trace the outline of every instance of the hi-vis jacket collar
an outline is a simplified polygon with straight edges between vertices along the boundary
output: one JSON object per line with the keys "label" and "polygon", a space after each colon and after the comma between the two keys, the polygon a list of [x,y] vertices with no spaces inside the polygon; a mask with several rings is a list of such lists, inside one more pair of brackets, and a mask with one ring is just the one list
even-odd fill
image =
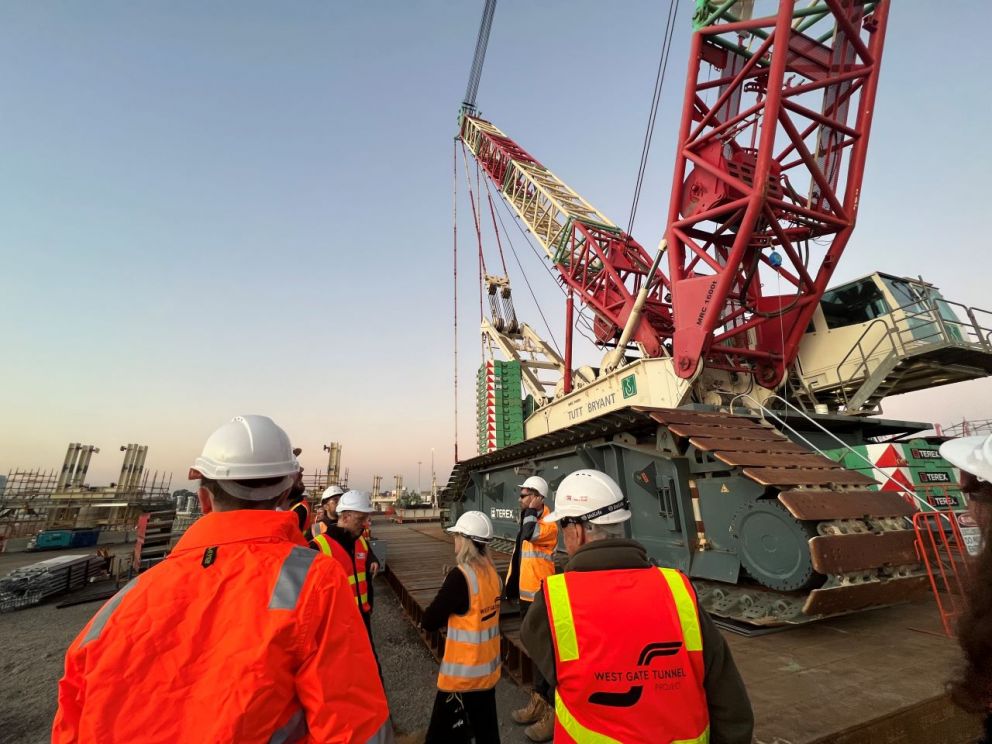
{"label": "hi-vis jacket collar", "polygon": [[235,511],[215,512],[205,515],[192,524],[173,549],[173,554],[190,550],[201,550],[207,547],[246,541],[259,541],[268,538],[274,541],[291,541],[299,545],[306,545],[298,526],[298,518],[295,512],[267,510],[233,510]]}

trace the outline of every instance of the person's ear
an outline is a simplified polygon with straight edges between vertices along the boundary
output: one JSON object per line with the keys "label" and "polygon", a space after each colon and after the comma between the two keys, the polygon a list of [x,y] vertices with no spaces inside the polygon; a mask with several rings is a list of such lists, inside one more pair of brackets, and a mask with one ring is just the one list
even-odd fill
{"label": "person's ear", "polygon": [[285,491],[279,498],[275,505],[275,510],[282,511],[287,510],[290,504],[290,496],[292,489],[290,488]]}
{"label": "person's ear", "polygon": [[202,514],[210,514],[213,510],[212,494],[207,488],[200,486],[197,491],[197,495]]}

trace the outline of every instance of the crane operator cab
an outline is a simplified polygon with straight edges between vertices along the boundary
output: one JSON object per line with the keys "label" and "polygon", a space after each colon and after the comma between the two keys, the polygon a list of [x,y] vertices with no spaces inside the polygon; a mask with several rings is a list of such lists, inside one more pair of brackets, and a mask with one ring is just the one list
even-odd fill
{"label": "crane operator cab", "polygon": [[876,273],[825,291],[800,347],[795,370],[807,398],[820,409],[861,415],[878,414],[882,397],[992,375],[992,313],[946,300],[933,285],[921,280]]}

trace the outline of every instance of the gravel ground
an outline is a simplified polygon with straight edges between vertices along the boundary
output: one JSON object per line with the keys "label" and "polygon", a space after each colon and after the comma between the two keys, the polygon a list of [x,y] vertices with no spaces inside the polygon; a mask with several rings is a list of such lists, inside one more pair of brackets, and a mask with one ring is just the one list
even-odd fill
{"label": "gravel ground", "polygon": [[[100,606],[99,601],[57,610],[52,603],[0,615],[0,741],[21,744],[41,744],[48,741],[57,703],[57,683],[62,674],[64,651]],[[394,724],[398,733],[415,734],[426,732],[436,688],[437,665],[403,612],[392,591],[382,579],[377,579],[375,586],[374,632]],[[507,744],[523,744],[529,741],[509,717],[510,711],[527,703],[527,693],[504,679],[496,688],[502,741]],[[60,554],[56,551],[40,554],[0,554],[0,576],[15,567]]]}

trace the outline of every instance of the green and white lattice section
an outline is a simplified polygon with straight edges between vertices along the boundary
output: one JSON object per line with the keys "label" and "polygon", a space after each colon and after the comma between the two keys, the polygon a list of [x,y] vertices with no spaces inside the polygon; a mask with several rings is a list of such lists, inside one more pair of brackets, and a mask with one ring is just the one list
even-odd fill
{"label": "green and white lattice section", "polygon": [[488,360],[480,366],[477,376],[477,394],[478,452],[483,454],[524,441],[521,365],[518,361]]}

